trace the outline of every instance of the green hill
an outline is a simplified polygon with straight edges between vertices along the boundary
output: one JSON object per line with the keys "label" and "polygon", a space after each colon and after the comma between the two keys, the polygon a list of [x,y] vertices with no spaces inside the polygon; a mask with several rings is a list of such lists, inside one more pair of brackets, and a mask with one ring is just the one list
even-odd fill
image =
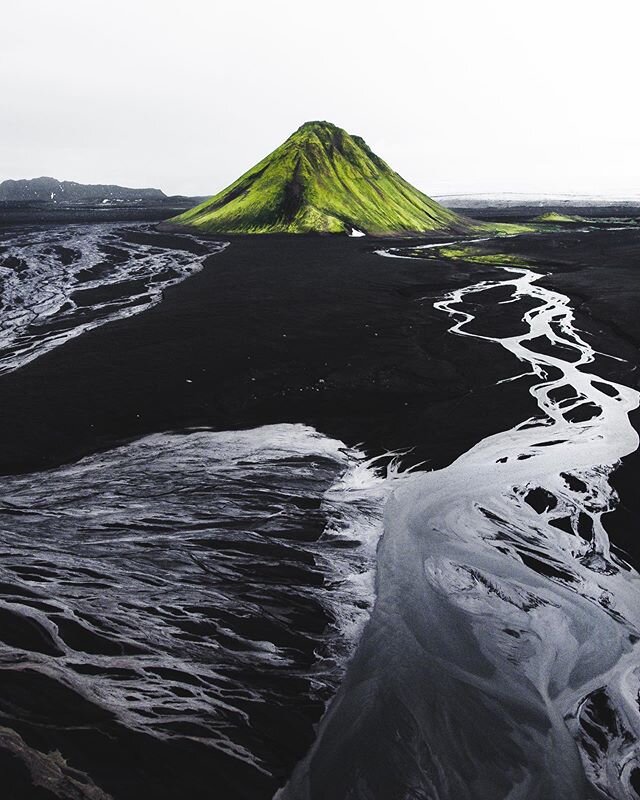
{"label": "green hill", "polygon": [[550,211],[536,217],[532,222],[547,223],[569,223],[584,222],[586,218],[575,215],[569,215],[556,211]]}
{"label": "green hill", "polygon": [[284,143],[228,187],[207,201],[170,220],[170,224],[191,227],[205,233],[348,233],[359,232],[377,235],[388,235],[439,230],[462,234],[482,227],[443,207],[409,184],[371,151],[363,139],[352,135],[328,122],[307,122],[288,138]]}

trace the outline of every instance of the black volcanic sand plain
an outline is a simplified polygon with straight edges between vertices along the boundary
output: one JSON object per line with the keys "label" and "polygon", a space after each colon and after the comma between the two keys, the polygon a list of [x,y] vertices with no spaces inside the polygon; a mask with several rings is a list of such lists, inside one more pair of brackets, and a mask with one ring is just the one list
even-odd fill
{"label": "black volcanic sand plain", "polygon": [[191,207],[196,198],[167,197],[164,201],[139,203],[120,203],[108,204],[35,202],[31,201],[18,202],[0,201],[0,230],[20,225],[46,225],[44,226],[108,222],[155,222],[164,220]]}
{"label": "black volcanic sand plain", "polygon": [[[311,236],[266,235],[230,237],[228,249],[206,260],[204,271],[169,289],[160,304],[135,317],[103,326],[80,336],[0,380],[1,419],[0,474],[43,470],[154,432],[205,426],[219,431],[278,422],[304,422],[351,445],[361,443],[372,455],[391,450],[410,450],[405,462],[425,461],[428,468],[440,468],[485,436],[508,428],[537,412],[528,391],[529,377],[495,387],[498,381],[521,372],[521,364],[495,344],[449,334],[450,319],[431,305],[444,292],[479,280],[500,278],[505,273],[489,265],[463,261],[390,259],[375,254],[376,249],[402,246],[403,241]],[[517,255],[545,274],[544,283],[570,296],[580,325],[592,338],[597,350],[625,360],[600,359],[594,369],[629,385],[639,386],[638,349],[640,342],[640,229],[579,231],[567,230],[505,238],[482,244],[487,253]],[[473,330],[491,335],[520,332],[521,304],[488,307],[485,297]],[[622,492],[631,479],[624,468],[614,478]],[[168,232],[154,245],[176,246],[176,238]],[[636,549],[633,538],[624,535],[624,548]],[[634,493],[625,492],[625,503],[634,504]],[[635,465],[636,455],[624,461]]]}
{"label": "black volcanic sand plain", "polygon": [[[496,344],[450,335],[448,316],[432,308],[432,301],[453,288],[505,275],[490,265],[437,259],[409,260],[382,258],[373,250],[402,243],[343,238],[258,236],[233,238],[225,251],[208,259],[203,271],[166,292],[163,302],[144,313],[88,332],[0,380],[0,470],[5,474],[46,469],[153,432],[205,426],[224,431],[276,422],[304,422],[351,445],[359,443],[370,453],[411,449],[406,462],[425,461],[430,468],[442,467],[479,440],[535,415],[538,408],[528,392],[531,378],[495,385],[524,369]],[[7,672],[0,687],[0,763],[14,797],[103,797],[89,787],[77,788],[84,778],[59,762],[56,793],[32,794],[24,767],[12,752],[33,758],[60,748],[73,765],[120,798],[267,798],[275,791],[274,781],[188,739],[168,742],[124,728],[110,714],[40,673],[18,669]],[[487,252],[519,254],[547,274],[544,283],[572,297],[579,324],[599,349],[626,360],[599,359],[595,369],[628,385],[639,386],[640,231],[602,231],[586,233],[568,230],[486,243]],[[606,522],[614,541],[640,564],[640,553],[633,537],[640,511],[636,489],[640,463],[634,454],[613,477],[623,504]],[[477,296],[485,334],[519,332],[522,307],[492,305],[489,296]],[[290,769],[309,747],[321,708],[306,710],[306,727],[277,733],[287,744]],[[282,722],[276,709],[263,709],[275,731]],[[34,722],[11,726],[21,735],[2,727],[17,717]],[[166,233],[164,245],[175,246],[175,237]],[[498,288],[492,300],[503,299]]]}
{"label": "black volcanic sand plain", "polygon": [[[151,432],[201,426],[224,430],[277,422],[305,422],[350,444],[363,442],[370,452],[415,447],[415,458],[439,467],[483,436],[513,424],[535,410],[522,384],[501,387],[504,402],[497,406],[493,384],[517,371],[518,363],[491,344],[450,336],[448,317],[430,306],[446,290],[500,274],[498,270],[379,257],[368,243],[342,238],[262,236],[233,239],[225,251],[207,260],[204,271],[167,291],[163,302],[143,314],[90,331],[0,380],[2,406],[0,470],[5,473],[43,469]],[[175,240],[168,233],[164,242],[170,247]]]}

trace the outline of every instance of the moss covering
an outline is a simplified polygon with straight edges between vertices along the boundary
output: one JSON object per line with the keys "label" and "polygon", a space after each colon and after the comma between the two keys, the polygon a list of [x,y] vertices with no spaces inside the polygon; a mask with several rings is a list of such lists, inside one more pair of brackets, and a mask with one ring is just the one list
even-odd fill
{"label": "moss covering", "polygon": [[534,263],[531,257],[505,251],[501,248],[500,235],[498,235],[481,241],[465,243],[464,241],[438,246],[431,244],[426,247],[419,245],[412,248],[403,247],[401,252],[423,259],[431,261],[444,261],[463,262],[468,265],[512,267],[532,267]]}
{"label": "moss covering", "polygon": [[439,230],[460,233],[488,229],[486,225],[467,219],[443,207],[410,185],[369,149],[364,141],[327,122],[308,122],[303,125],[279,147],[228,187],[207,201],[169,221],[174,224],[190,226],[207,233],[349,233],[354,229],[370,234],[388,235]]}
{"label": "moss covering", "polygon": [[525,267],[532,265],[530,261],[520,256],[515,254],[497,252],[487,252],[478,246],[466,245],[453,245],[440,248],[433,248],[433,252],[436,258],[444,258],[456,261],[461,260],[471,263],[489,265]]}
{"label": "moss covering", "polygon": [[547,212],[535,218],[533,222],[544,223],[573,223],[586,221],[583,217],[575,215],[568,215],[555,211]]}

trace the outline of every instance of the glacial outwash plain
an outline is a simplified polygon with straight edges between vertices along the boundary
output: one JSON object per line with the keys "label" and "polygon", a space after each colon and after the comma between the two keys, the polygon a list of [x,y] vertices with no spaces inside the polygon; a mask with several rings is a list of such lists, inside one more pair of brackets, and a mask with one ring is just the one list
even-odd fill
{"label": "glacial outwash plain", "polygon": [[503,197],[433,200],[404,180],[360,139],[327,122],[307,122],[254,167],[212,198],[168,197],[158,190],[81,184],[48,178],[8,182],[0,199],[0,785],[9,800],[409,800],[634,800],[640,797],[640,515],[638,438],[640,393],[640,206],[584,199],[508,201]]}

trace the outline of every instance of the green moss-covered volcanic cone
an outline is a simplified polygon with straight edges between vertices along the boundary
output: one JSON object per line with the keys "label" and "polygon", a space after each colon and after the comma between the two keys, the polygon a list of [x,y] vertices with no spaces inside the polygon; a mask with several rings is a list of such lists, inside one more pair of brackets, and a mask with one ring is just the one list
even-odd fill
{"label": "green moss-covered volcanic cone", "polygon": [[405,181],[371,150],[363,140],[328,122],[307,122],[274,151],[227,188],[205,202],[169,221],[173,224],[188,226],[206,233],[351,233],[355,231],[369,234],[384,235],[440,230],[462,233],[474,229],[474,223],[444,208]]}

